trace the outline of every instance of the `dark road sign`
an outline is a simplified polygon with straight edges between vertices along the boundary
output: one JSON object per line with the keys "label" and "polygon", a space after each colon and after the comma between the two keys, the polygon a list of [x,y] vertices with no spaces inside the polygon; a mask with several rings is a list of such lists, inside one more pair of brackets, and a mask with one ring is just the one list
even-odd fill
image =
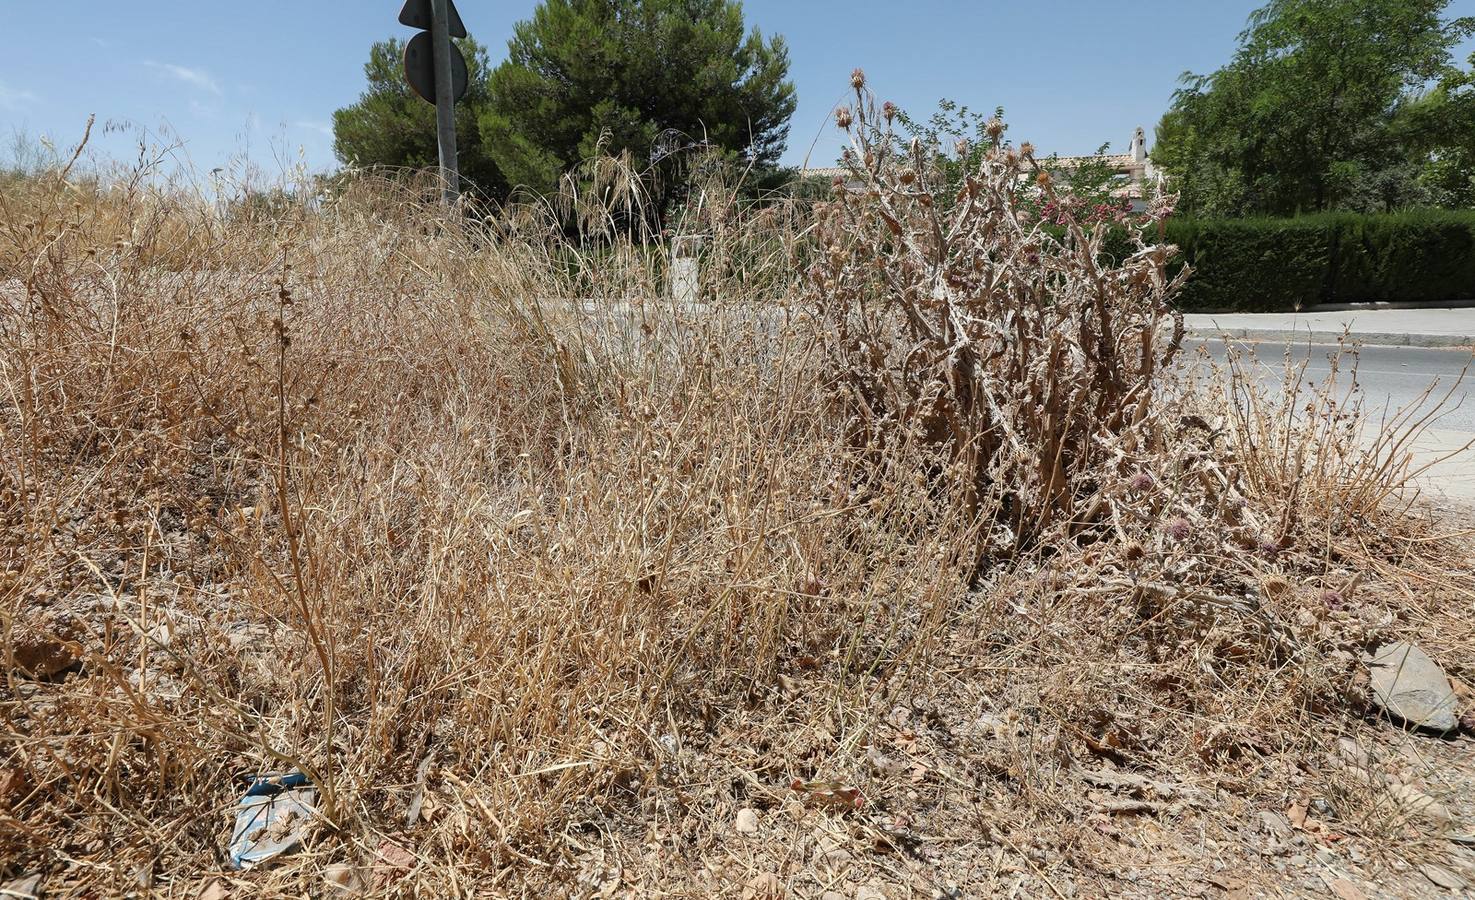
{"label": "dark road sign", "polygon": [[[404,52],[404,68],[409,85],[418,96],[430,103],[436,103],[436,99],[432,35],[428,31],[417,34],[407,42]],[[466,60],[457,46],[451,44],[450,49],[452,73],[452,101],[458,101],[464,98],[469,88],[469,74]]]}
{"label": "dark road sign", "polygon": [[455,127],[454,104],[465,96],[470,88],[467,61],[453,39],[467,37],[467,31],[452,0],[407,0],[398,19],[401,23],[422,30],[405,44],[403,62],[407,81],[413,92],[436,107],[436,132],[440,173],[443,180],[443,203],[453,207],[460,198],[460,182]]}
{"label": "dark road sign", "polygon": [[[399,16],[398,22],[406,26],[429,31],[432,26],[433,15],[431,0],[407,0]],[[465,26],[452,0],[447,0],[449,19],[449,33],[452,38],[463,39],[469,36]]]}

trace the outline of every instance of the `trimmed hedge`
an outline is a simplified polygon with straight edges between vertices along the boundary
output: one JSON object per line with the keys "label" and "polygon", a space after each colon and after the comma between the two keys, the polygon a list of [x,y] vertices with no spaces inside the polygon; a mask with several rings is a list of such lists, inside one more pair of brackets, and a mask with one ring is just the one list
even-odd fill
{"label": "trimmed hedge", "polygon": [[1195,270],[1179,300],[1181,308],[1191,311],[1285,311],[1333,302],[1386,301],[1436,302],[1475,299],[1475,211],[1423,211],[1380,215],[1326,214],[1289,219],[1169,220],[1165,238],[1183,251],[1174,265],[1191,264]]}

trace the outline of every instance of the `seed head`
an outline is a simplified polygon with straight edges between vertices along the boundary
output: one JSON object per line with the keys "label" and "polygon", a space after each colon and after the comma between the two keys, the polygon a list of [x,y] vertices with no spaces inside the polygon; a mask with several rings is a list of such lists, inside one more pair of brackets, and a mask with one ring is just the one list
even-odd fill
{"label": "seed head", "polygon": [[836,110],[835,117],[837,126],[844,130],[848,130],[852,123],[852,112],[848,106],[842,106]]}
{"label": "seed head", "polygon": [[1020,154],[1027,159],[1032,158],[1035,151],[1034,145],[1030,142],[1026,141],[1021,144],[1019,148]]}
{"label": "seed head", "polygon": [[1170,519],[1167,523],[1165,529],[1169,537],[1176,541],[1183,541],[1187,539],[1191,533],[1191,524],[1186,518],[1180,516]]}
{"label": "seed head", "polygon": [[996,142],[1001,138],[1005,130],[1005,126],[1002,120],[995,116],[986,121],[986,132],[990,138]]}
{"label": "seed head", "polygon": [[896,115],[898,110],[896,106],[893,102],[888,100],[883,103],[882,109],[883,115],[888,123],[892,121]]}
{"label": "seed head", "polygon": [[865,85],[865,73],[861,68],[857,67],[852,71],[850,79],[851,86],[857,91],[863,89]]}
{"label": "seed head", "polygon": [[1144,471],[1134,474],[1129,482],[1129,486],[1132,491],[1136,493],[1143,493],[1150,489],[1154,483],[1153,477],[1148,473]]}

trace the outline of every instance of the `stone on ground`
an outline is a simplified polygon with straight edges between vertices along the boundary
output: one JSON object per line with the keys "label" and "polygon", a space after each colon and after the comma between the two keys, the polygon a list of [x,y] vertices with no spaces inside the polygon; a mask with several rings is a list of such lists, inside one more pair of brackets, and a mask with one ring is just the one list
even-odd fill
{"label": "stone on ground", "polygon": [[1445,732],[1457,729],[1456,699],[1447,675],[1429,656],[1416,646],[1402,641],[1381,646],[1369,659],[1373,699],[1377,705],[1410,726]]}

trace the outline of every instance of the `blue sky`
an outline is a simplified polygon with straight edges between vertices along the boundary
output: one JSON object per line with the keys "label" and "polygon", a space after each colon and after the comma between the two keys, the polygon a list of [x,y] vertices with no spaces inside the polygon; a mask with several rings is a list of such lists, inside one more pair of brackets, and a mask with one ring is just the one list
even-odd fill
{"label": "blue sky", "polygon": [[[208,170],[243,154],[270,171],[301,156],[313,170],[332,168],[331,111],[355,100],[363,86],[362,65],[373,40],[412,33],[395,22],[401,0],[148,0],[0,0],[0,29],[7,37],[0,59],[0,159],[16,130],[64,144],[77,140],[89,112],[98,115],[97,149],[114,157],[136,154],[136,136],[115,126],[128,125],[177,136],[197,169]],[[1227,59],[1249,13],[1264,0],[1053,0],[1039,3],[1016,0],[746,0],[747,22],[787,38],[799,100],[785,161],[831,165],[841,146],[827,115],[845,96],[850,69],[863,66],[878,94],[914,111],[929,112],[943,96],[985,111],[1003,105],[1015,140],[1031,140],[1045,152],[1087,153],[1105,141],[1122,151],[1135,125],[1153,129],[1184,70],[1211,71]],[[515,21],[530,16],[536,0],[457,0],[467,27],[500,58]],[[1451,14],[1475,14],[1475,0],[1455,0]]]}

